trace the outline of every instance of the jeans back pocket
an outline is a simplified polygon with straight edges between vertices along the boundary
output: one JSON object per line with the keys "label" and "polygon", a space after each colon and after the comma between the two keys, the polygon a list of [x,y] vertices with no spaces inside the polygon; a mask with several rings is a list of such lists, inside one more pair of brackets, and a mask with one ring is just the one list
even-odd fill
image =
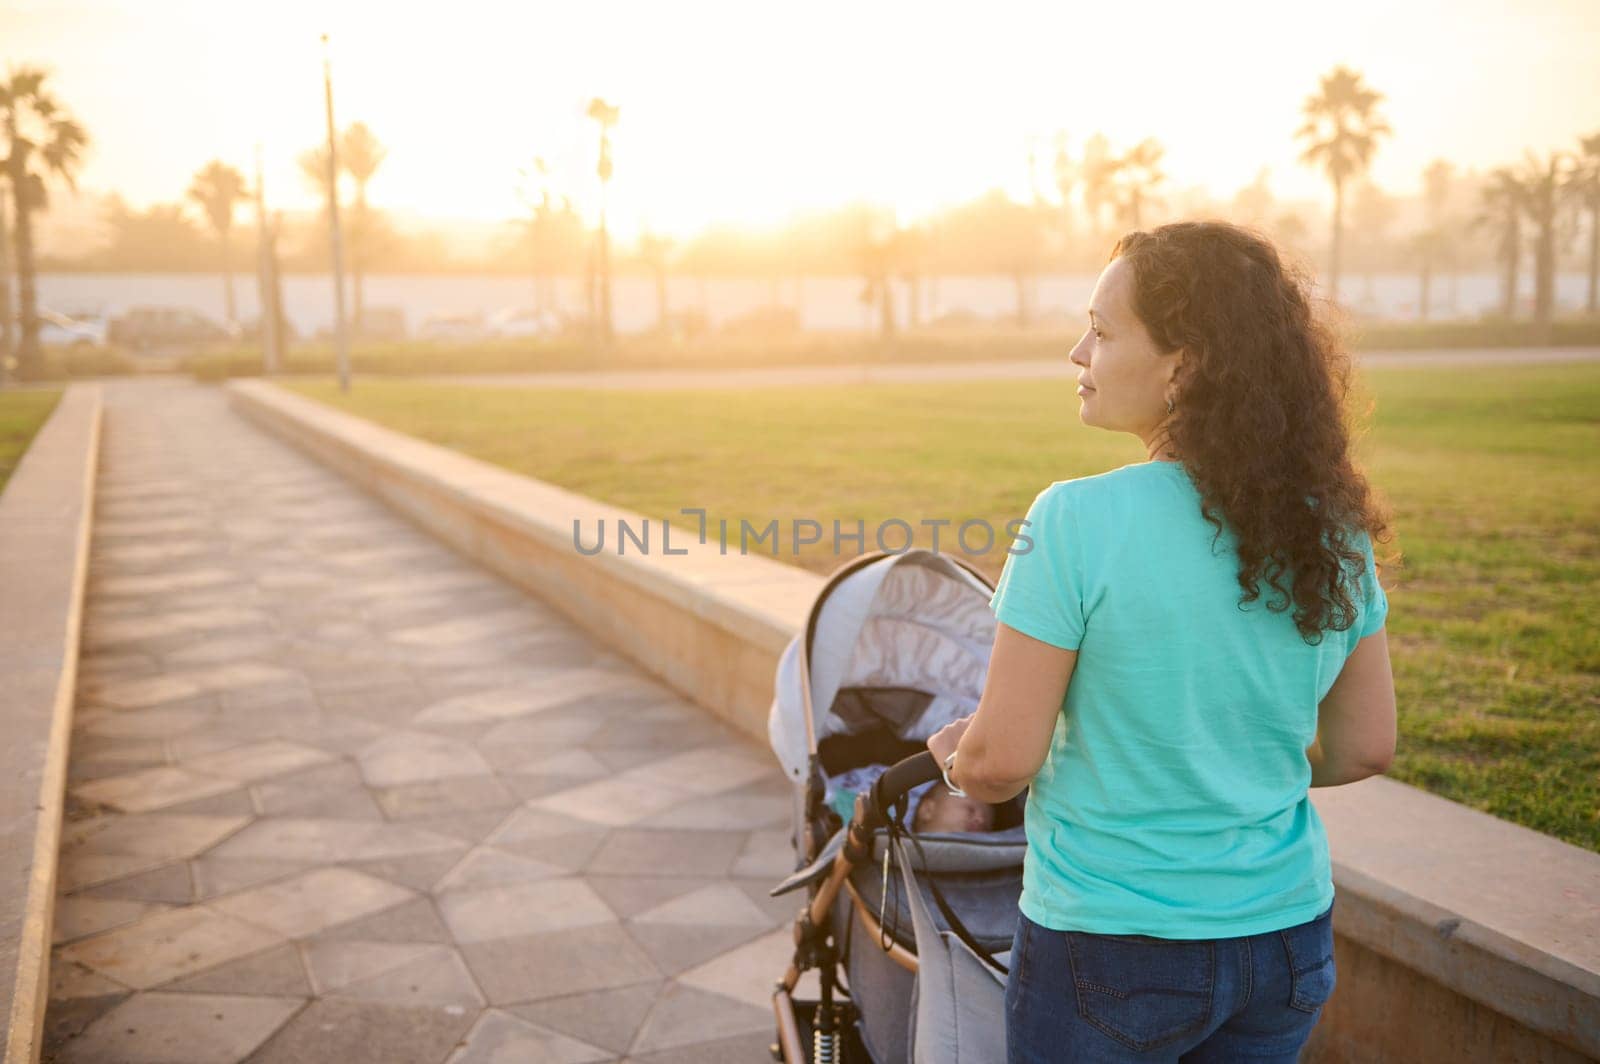
{"label": "jeans back pocket", "polygon": [[1291,985],[1290,1006],[1305,1012],[1314,1013],[1330,999],[1337,983],[1331,908],[1311,921],[1278,932],[1283,943],[1289,968]]}
{"label": "jeans back pocket", "polygon": [[1134,936],[1112,936],[1081,932],[1066,932],[1080,1018],[1122,1044],[1139,1051],[1156,1048],[1203,1030],[1211,1015],[1215,970],[1215,943],[1210,940],[1171,940]]}

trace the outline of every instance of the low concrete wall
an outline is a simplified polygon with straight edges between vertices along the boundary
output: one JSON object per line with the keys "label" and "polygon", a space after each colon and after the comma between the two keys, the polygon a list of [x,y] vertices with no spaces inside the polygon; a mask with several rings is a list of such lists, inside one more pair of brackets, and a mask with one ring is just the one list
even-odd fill
{"label": "low concrete wall", "polygon": [[[1311,792],[1330,837],[1336,891],[1337,989],[1303,1059],[1315,1061],[1579,1061],[1600,1058],[1600,856],[1385,778]],[[597,520],[642,525],[641,517],[397,433],[255,380],[229,383],[237,409],[341,471],[464,553],[542,597],[609,644],[727,721],[763,740],[777,656],[802,625],[822,581],[815,575],[759,557],[723,556],[673,525],[673,549],[689,547],[682,557],[659,554],[659,522],[652,522],[652,555],[617,555],[614,537],[601,555],[583,556],[573,547],[573,520],[581,520],[585,544],[592,543]]]}
{"label": "low concrete wall", "polygon": [[0,736],[0,922],[0,1014],[7,1018],[4,1064],[30,1064],[38,1059],[46,1003],[58,856],[101,423],[101,389],[97,384],[71,384],[33,440],[0,497]]}

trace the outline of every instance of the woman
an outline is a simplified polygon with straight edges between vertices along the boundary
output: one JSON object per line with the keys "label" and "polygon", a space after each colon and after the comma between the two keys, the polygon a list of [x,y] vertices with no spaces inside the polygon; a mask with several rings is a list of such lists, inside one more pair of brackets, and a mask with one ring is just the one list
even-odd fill
{"label": "woman", "polygon": [[1001,802],[1028,788],[1024,882],[1006,996],[1010,1061],[1295,1061],[1335,985],[1329,847],[1307,787],[1340,785],[1385,772],[1395,748],[1395,702],[1384,627],[1388,599],[1378,582],[1371,544],[1388,529],[1352,459],[1342,408],[1351,365],[1330,332],[1313,317],[1306,284],[1259,235],[1224,223],[1184,222],[1123,236],[1092,293],[1089,330],[1073,350],[1085,425],[1139,436],[1149,460],[1045,488],[1027,513],[1031,550],[1009,555],[991,603],[999,622],[985,691],[976,712],[928,740],[952,785],[983,801]]}

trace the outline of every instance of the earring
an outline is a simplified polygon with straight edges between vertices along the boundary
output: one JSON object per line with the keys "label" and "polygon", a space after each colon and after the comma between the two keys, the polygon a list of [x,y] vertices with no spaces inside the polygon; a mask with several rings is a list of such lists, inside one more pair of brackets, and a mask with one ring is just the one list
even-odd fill
{"label": "earring", "polygon": [[1175,409],[1174,401],[1170,396],[1167,398],[1166,411],[1169,415],[1173,413]]}

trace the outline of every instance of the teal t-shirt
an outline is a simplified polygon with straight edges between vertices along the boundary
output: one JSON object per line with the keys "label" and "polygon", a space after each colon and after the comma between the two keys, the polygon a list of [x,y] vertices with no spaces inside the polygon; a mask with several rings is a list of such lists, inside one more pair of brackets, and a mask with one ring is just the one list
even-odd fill
{"label": "teal t-shirt", "polygon": [[1307,796],[1312,772],[1304,751],[1315,739],[1318,707],[1359,640],[1384,626],[1388,600],[1376,578],[1370,538],[1359,529],[1351,542],[1365,554],[1365,567],[1350,595],[1359,613],[1349,631],[1325,631],[1317,647],[1303,641],[1288,611],[1267,610],[1283,597],[1263,580],[1260,599],[1241,607],[1236,537],[1225,522],[1221,535],[1200,513],[1200,495],[1181,463],[1146,462],[1052,485],[1039,494],[1027,514],[1031,550],[1009,555],[990,605],[999,621],[1027,635],[1079,654],[1046,761],[1030,787],[1025,818],[1027,841],[1021,909],[1034,922],[1053,929],[1195,940],[1253,935],[1295,925],[1320,915],[1334,900],[1328,845],[1321,819]]}

